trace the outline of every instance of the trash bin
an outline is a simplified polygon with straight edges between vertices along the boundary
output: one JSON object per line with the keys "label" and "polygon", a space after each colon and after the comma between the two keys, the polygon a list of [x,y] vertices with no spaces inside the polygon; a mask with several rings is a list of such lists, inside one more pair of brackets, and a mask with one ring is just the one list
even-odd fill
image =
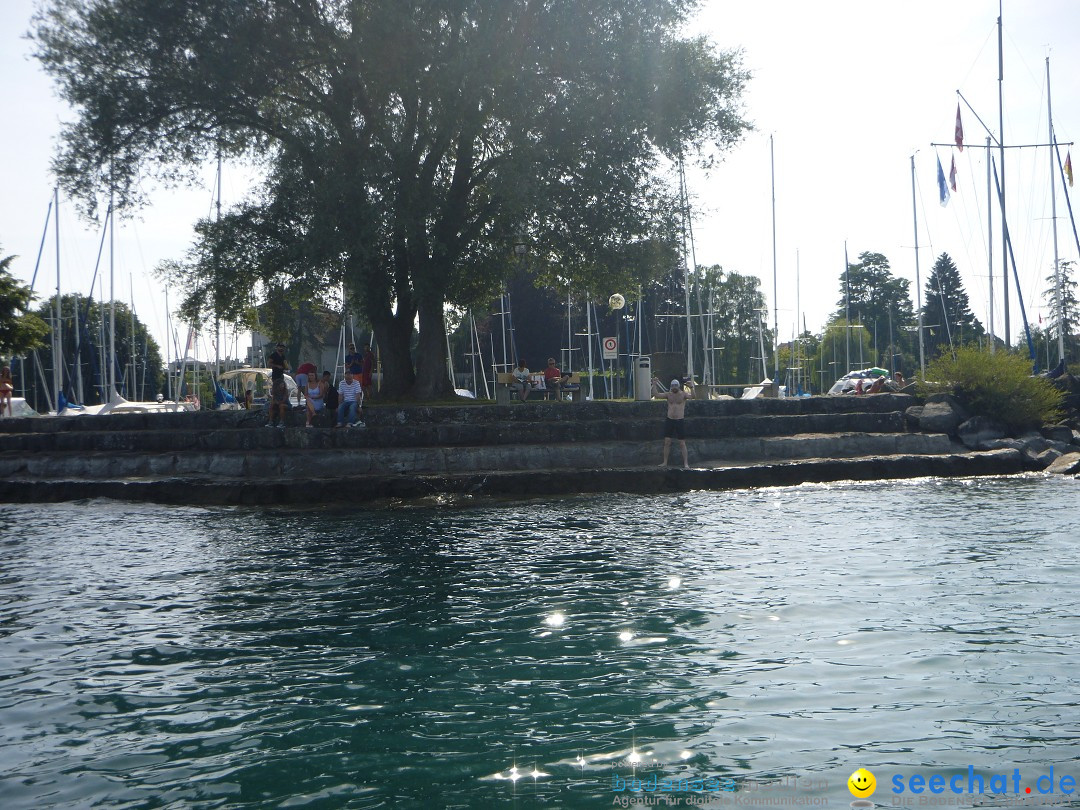
{"label": "trash bin", "polygon": [[510,390],[508,385],[503,384],[496,382],[495,387],[495,400],[497,404],[510,404]]}
{"label": "trash bin", "polygon": [[635,401],[642,401],[650,400],[652,397],[652,382],[651,357],[647,356],[640,356],[637,360],[635,379]]}

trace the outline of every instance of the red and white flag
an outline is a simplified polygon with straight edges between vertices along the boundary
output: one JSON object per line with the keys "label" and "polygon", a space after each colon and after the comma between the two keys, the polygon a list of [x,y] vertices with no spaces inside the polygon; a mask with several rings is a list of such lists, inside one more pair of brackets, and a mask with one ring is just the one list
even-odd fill
{"label": "red and white flag", "polygon": [[957,192],[957,185],[956,181],[957,175],[957,170],[955,160],[955,156],[952,156],[952,161],[949,176],[950,187],[953,192]]}
{"label": "red and white flag", "polygon": [[955,129],[955,142],[958,149],[961,153],[963,150],[963,130],[959,102],[957,106]]}

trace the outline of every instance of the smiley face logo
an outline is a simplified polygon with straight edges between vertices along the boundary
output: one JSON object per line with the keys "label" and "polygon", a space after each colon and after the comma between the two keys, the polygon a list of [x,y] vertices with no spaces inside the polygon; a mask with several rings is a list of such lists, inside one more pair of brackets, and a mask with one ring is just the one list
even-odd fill
{"label": "smiley face logo", "polygon": [[851,774],[847,783],[850,793],[854,796],[860,798],[865,798],[870,796],[876,791],[876,780],[873,774],[864,768],[860,768]]}

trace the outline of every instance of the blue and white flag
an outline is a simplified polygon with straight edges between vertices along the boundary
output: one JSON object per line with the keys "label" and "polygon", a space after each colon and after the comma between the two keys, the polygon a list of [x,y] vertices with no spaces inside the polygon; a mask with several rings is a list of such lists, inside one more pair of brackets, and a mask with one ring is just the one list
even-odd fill
{"label": "blue and white flag", "polygon": [[937,180],[939,191],[940,204],[943,208],[948,205],[950,197],[950,192],[944,171],[939,157],[937,157]]}

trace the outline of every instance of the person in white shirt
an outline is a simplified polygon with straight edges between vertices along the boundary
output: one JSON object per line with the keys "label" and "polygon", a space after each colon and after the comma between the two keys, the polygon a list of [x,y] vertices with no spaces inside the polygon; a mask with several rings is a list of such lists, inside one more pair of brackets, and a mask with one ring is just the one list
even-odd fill
{"label": "person in white shirt", "polygon": [[339,404],[337,411],[336,427],[342,427],[347,424],[351,427],[364,426],[360,418],[360,409],[362,405],[363,395],[360,381],[356,380],[351,370],[346,370],[344,381],[338,385]]}
{"label": "person in white shirt", "polygon": [[531,378],[531,373],[527,366],[525,359],[519,359],[519,366],[512,370],[512,375],[515,381],[511,385],[511,389],[517,393],[518,397],[521,401],[526,401],[533,386],[533,382]]}

